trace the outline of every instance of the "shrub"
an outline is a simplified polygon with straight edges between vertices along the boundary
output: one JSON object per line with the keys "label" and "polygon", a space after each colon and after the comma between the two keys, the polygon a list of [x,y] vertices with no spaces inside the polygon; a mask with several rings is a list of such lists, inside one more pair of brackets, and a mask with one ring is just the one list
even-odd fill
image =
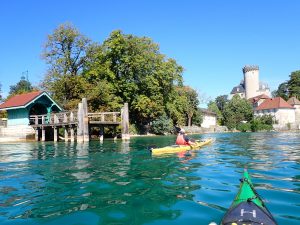
{"label": "shrub", "polygon": [[[266,124],[266,120],[265,120],[260,117],[256,117],[258,118],[254,118],[251,122],[251,130],[252,132],[261,131],[269,131],[273,129],[272,125],[271,125],[267,123]],[[268,119],[267,121],[268,122]]]}
{"label": "shrub", "polygon": [[171,133],[173,129],[173,124],[172,120],[165,115],[164,115],[162,116],[161,116],[157,119],[153,121],[151,127],[151,131],[155,134],[160,134]]}
{"label": "shrub", "polygon": [[251,124],[249,123],[239,123],[237,126],[237,130],[240,130],[238,131],[244,132],[251,131]]}

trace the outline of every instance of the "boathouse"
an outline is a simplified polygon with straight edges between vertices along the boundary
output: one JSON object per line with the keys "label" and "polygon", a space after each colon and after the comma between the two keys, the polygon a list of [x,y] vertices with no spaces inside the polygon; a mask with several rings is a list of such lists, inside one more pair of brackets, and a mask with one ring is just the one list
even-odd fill
{"label": "boathouse", "polygon": [[27,139],[33,137],[34,139],[35,131],[30,124],[31,123],[30,118],[31,115],[38,115],[47,114],[49,115],[53,112],[59,112],[63,110],[49,95],[49,94],[43,91],[36,91],[28,93],[16,95],[10,98],[6,101],[0,105],[0,111],[7,110],[7,123],[6,127],[0,129],[0,135],[2,136],[15,137],[21,139]]}

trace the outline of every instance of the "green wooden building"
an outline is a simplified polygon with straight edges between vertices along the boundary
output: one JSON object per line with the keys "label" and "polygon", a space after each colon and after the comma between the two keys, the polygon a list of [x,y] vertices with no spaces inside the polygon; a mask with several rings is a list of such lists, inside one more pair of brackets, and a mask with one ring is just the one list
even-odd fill
{"label": "green wooden building", "polygon": [[37,91],[13,96],[6,101],[0,105],[0,111],[6,110],[8,116],[7,121],[7,128],[1,128],[1,132],[2,136],[12,136],[16,137],[25,138],[30,134],[34,134],[34,129],[30,125],[30,115],[42,115],[49,114],[49,116],[51,112],[59,112],[63,109],[50,97],[48,93],[41,91]]}

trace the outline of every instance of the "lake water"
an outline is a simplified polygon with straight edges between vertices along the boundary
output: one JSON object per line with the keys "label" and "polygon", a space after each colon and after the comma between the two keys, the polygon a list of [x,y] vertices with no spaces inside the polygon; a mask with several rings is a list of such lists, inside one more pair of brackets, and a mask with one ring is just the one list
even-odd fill
{"label": "lake water", "polygon": [[217,134],[193,135],[196,139],[211,137],[215,138],[215,142],[188,156],[184,156],[175,154],[164,157],[152,157],[147,150],[148,145],[163,146],[173,144],[176,136],[160,137],[144,137],[132,138],[128,144],[120,141],[105,140],[102,144],[97,141],[93,141],[87,144],[65,143],[61,142],[0,144],[0,225],[41,224],[52,225],[56,224],[69,225],[137,225],[141,224],[150,225],[207,224],[212,221],[219,223],[226,210],[230,205],[239,187],[239,180],[246,165],[258,192],[264,199],[269,209],[279,224],[284,225],[300,225],[300,133],[227,133]]}

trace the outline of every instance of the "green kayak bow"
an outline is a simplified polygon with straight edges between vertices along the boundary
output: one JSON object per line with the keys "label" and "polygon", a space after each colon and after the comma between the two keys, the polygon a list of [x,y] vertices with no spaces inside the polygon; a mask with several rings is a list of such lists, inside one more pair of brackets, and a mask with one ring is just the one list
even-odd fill
{"label": "green kayak bow", "polygon": [[263,201],[254,188],[247,170],[245,168],[242,180],[240,179],[241,183],[239,189],[239,191],[229,209],[225,215],[222,220],[221,225],[277,225],[275,220],[265,205]]}

